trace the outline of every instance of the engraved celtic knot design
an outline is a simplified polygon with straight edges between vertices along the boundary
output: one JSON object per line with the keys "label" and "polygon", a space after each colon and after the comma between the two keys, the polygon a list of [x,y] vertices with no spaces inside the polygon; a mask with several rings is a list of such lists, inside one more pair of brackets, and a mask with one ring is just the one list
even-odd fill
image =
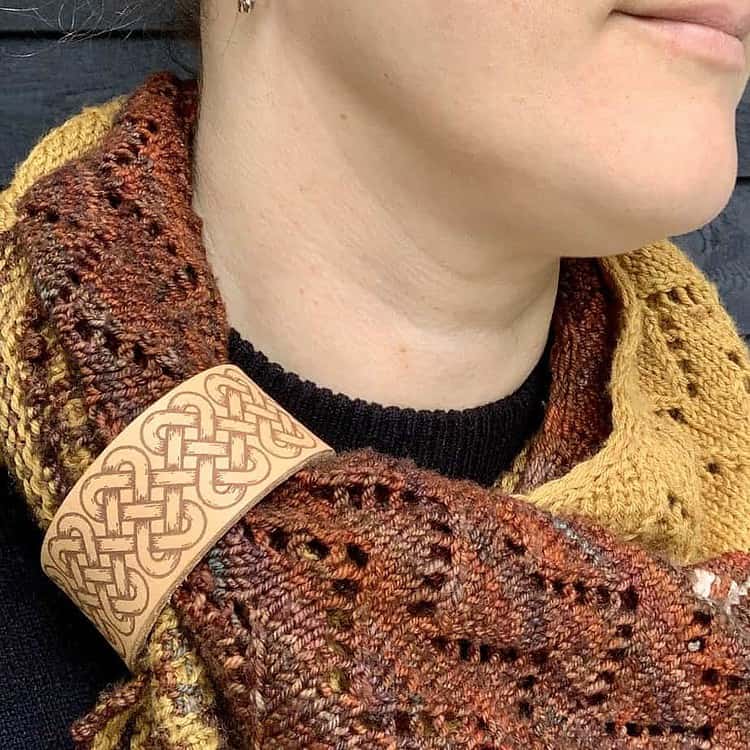
{"label": "engraved celtic knot design", "polygon": [[313,456],[333,451],[292,417],[234,365],[222,365],[195,376],[168,393],[125,428],[80,478],[52,521],[43,545],[42,564],[48,575],[70,596],[128,662],[134,656],[163,603],[205,552],[243,513]]}

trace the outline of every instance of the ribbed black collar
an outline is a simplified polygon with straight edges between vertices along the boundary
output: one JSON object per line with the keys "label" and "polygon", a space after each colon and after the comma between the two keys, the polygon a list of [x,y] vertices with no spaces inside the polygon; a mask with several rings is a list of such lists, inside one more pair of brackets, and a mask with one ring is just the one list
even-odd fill
{"label": "ribbed black collar", "polygon": [[341,451],[370,446],[383,453],[400,457],[410,457],[420,466],[434,469],[450,477],[471,479],[488,487],[512,462],[527,440],[541,424],[549,387],[548,365],[551,335],[541,359],[524,383],[512,394],[487,404],[461,410],[419,410],[383,405],[338,393],[309,381],[271,361],[233,328],[229,338],[229,358],[279,404],[337,451]]}

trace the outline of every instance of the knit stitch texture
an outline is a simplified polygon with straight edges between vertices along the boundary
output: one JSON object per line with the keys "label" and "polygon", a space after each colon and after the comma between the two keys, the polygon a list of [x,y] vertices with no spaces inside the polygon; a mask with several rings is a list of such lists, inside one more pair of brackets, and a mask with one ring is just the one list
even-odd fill
{"label": "knit stitch texture", "polygon": [[[725,552],[750,549],[750,364],[747,351],[713,286],[675,245],[665,240],[624,255],[592,261],[565,260],[555,317],[550,400],[542,427],[491,491],[365,449],[326,459],[289,479],[227,534],[176,593],[159,619],[133,680],[108,692],[73,731],[82,748],[344,747],[531,748],[746,748],[750,739],[750,636],[746,599],[750,562],[743,553],[711,560]],[[227,321],[200,239],[200,221],[190,210],[190,150],[197,105],[195,85],[163,74],[153,77],[130,98],[85,111],[42,139],[0,200],[0,450],[42,528],[94,456],[137,414],[177,382],[226,358]]]}

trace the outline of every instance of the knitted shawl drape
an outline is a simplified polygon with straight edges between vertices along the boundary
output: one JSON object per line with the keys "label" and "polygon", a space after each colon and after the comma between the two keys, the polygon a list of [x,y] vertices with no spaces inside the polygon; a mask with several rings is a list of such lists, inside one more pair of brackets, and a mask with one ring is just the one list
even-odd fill
{"label": "knitted shawl drape", "polygon": [[[365,449],[326,459],[288,479],[225,536],[179,588],[157,622],[133,679],[109,691],[72,730],[81,747],[104,748],[596,748],[746,748],[750,742],[750,624],[746,600],[750,561],[750,364],[747,351],[713,286],[674,244],[665,240],[616,257],[564,261],[553,326],[552,385],[544,423],[506,474],[489,490]],[[92,459],[128,422],[177,382],[226,359],[227,318],[201,242],[200,221],[191,208],[191,142],[196,116],[196,85],[160,73],[129,97],[88,109],[41,140],[0,200],[0,453],[42,528]]]}

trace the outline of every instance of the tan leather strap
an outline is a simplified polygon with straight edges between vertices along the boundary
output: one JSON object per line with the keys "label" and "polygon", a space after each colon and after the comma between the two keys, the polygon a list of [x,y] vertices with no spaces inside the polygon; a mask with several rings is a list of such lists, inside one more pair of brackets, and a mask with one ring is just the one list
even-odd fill
{"label": "tan leather strap", "polygon": [[156,618],[170,596],[207,551],[244,514],[272,490],[311,459],[334,451],[284,410],[235,365],[219,365],[190,378],[156,401],[117,436],[87,469],[61,505],[44,537],[41,560],[43,569],[87,615],[131,668]]}

